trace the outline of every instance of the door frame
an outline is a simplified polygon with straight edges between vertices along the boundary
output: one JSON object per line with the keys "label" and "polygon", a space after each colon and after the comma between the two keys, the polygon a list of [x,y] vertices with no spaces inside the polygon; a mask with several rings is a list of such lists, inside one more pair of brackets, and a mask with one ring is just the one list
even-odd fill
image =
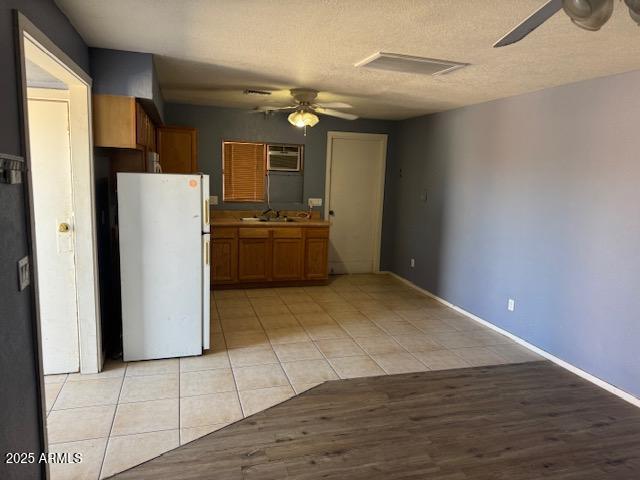
{"label": "door frame", "polygon": [[43,67],[69,85],[70,113],[70,138],[72,173],[72,191],[74,207],[74,250],[76,273],[79,349],[79,364],[81,373],[98,373],[102,368],[103,358],[101,336],[98,274],[95,193],[91,112],[91,77],[58,47],[41,31],[21,13],[15,11],[16,37],[16,51],[19,75],[20,109],[23,131],[23,149],[26,166],[25,198],[27,203],[29,238],[29,253],[32,263],[35,321],[34,341],[38,357],[36,361],[42,382],[42,368],[41,326],[38,296],[37,254],[34,241],[35,225],[29,134],[27,77],[25,59],[30,56],[39,61],[39,66]]}
{"label": "door frame", "polygon": [[325,186],[324,199],[325,197],[324,218],[330,221],[329,212],[330,208],[331,182],[331,175],[333,144],[334,140],[339,139],[376,141],[380,142],[380,153],[382,162],[380,174],[380,178],[378,182],[375,208],[378,213],[375,218],[375,232],[373,250],[373,262],[372,269],[374,273],[379,273],[380,269],[383,215],[384,194],[386,175],[387,146],[388,138],[388,134],[331,131],[327,131],[327,136],[326,159]]}

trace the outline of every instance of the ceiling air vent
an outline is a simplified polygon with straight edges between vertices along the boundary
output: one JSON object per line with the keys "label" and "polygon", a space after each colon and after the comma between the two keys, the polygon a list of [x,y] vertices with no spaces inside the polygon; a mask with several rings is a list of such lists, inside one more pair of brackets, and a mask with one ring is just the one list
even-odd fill
{"label": "ceiling air vent", "polygon": [[362,67],[415,74],[432,75],[439,75],[451,72],[469,65],[470,64],[464,63],[399,54],[382,52],[378,52],[355,64],[356,67]]}

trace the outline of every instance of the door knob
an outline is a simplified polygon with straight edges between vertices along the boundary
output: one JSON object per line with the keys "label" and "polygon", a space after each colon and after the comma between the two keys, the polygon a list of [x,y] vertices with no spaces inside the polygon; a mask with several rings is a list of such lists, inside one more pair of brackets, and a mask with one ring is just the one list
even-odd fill
{"label": "door knob", "polygon": [[70,230],[70,225],[67,223],[60,223],[58,229],[59,232],[64,233],[69,232]]}
{"label": "door knob", "polygon": [[330,216],[334,216],[335,214],[333,210],[330,210],[329,213]]}

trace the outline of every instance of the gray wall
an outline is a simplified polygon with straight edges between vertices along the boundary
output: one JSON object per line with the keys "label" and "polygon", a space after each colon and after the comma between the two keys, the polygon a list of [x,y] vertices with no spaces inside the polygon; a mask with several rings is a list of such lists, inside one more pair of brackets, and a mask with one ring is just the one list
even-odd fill
{"label": "gray wall", "polygon": [[160,89],[152,53],[133,52],[98,48],[90,48],[90,60],[91,74],[93,78],[93,93],[104,94],[133,96],[142,100],[144,107],[157,123],[162,123],[164,112],[164,103]]}
{"label": "gray wall", "polygon": [[262,142],[299,144],[305,145],[304,175],[271,173],[271,189],[272,207],[280,209],[306,209],[307,198],[324,198],[327,131],[346,131],[376,133],[387,133],[392,129],[393,122],[360,119],[355,121],[348,121],[322,116],[318,125],[308,129],[306,138],[301,130],[289,124],[284,114],[278,114],[265,118],[264,114],[247,112],[248,110],[178,104],[167,104],[165,108],[166,122],[173,125],[190,126],[198,128],[198,163],[201,170],[211,175],[211,194],[219,196],[220,204],[218,208],[251,210],[265,208],[265,204],[235,203],[222,204],[222,140],[238,140]]}
{"label": "gray wall", "polygon": [[[430,291],[590,373],[633,394],[640,395],[640,210],[638,121],[640,117],[640,71],[565,86],[400,122],[396,128],[394,164],[388,182],[388,229],[383,261],[387,268]],[[506,311],[508,297],[516,299],[515,313]],[[416,258],[416,269],[409,268],[410,257]],[[420,197],[425,190],[429,196],[425,203]]]}
{"label": "gray wall", "polygon": [[[34,313],[32,309],[33,293],[31,287],[19,293],[17,286],[17,261],[28,253],[28,239],[23,185],[0,184],[0,375],[2,381],[0,400],[0,452],[38,452],[42,449],[40,426],[40,402],[34,350],[32,322]],[[1,0],[0,5],[0,102],[3,111],[0,117],[0,152],[22,156],[22,125],[19,112],[18,75],[16,68],[12,9],[19,9],[79,65],[88,72],[88,49],[68,20],[50,0]],[[43,466],[35,464],[6,465],[3,458],[0,464],[0,478],[5,479],[39,478],[43,476]]]}

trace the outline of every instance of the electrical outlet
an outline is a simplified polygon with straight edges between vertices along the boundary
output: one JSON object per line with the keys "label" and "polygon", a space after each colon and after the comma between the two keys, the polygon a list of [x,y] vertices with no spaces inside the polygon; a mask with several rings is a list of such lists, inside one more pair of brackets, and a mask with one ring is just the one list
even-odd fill
{"label": "electrical outlet", "polygon": [[510,298],[509,297],[507,307],[508,311],[509,311],[513,312],[515,309],[515,300]]}
{"label": "electrical outlet", "polygon": [[415,268],[415,260],[416,259],[412,258],[410,260],[410,266],[411,268]]}
{"label": "electrical outlet", "polygon": [[321,207],[322,205],[322,198],[309,198],[308,201],[308,206],[311,207]]}
{"label": "electrical outlet", "polygon": [[210,196],[210,205],[215,206],[219,205],[218,204],[218,196],[216,195],[212,195],[214,196]]}

